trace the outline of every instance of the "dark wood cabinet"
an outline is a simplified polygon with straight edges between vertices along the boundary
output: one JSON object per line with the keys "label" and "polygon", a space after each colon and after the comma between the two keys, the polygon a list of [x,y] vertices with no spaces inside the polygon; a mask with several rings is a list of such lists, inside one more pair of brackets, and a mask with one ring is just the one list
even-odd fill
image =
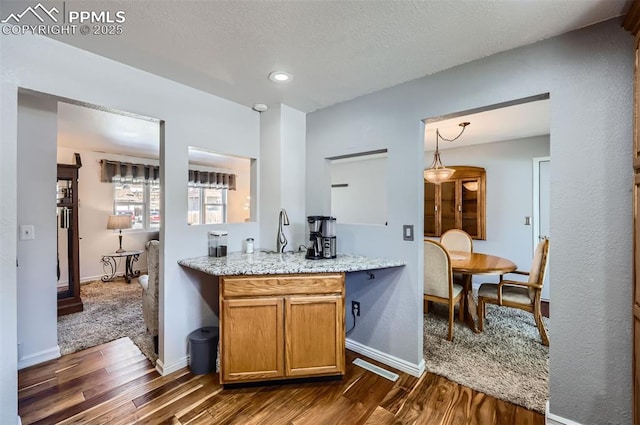
{"label": "dark wood cabinet", "polygon": [[438,185],[429,182],[425,180],[424,185],[424,236],[433,236],[438,237],[446,231],[455,228],[464,230],[474,238],[484,240],[486,236],[486,172],[484,168],[467,166],[456,166],[451,168],[456,170],[452,178]]}
{"label": "dark wood cabinet", "polygon": [[57,221],[58,243],[58,266],[57,275],[58,279],[57,302],[58,316],[83,311],[83,305],[80,294],[79,247],[78,216],[78,172],[81,165],[71,164],[57,164]]}

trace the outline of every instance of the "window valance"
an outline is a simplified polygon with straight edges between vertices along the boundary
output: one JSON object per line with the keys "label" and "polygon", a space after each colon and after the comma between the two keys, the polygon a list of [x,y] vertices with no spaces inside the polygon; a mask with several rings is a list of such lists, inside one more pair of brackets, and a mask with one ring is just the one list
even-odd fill
{"label": "window valance", "polygon": [[[122,182],[159,184],[159,166],[155,165],[137,164],[103,159],[100,161],[101,165],[101,182]],[[194,170],[188,170],[188,185],[192,187],[198,187],[236,190],[236,175],[232,174]]]}
{"label": "window valance", "polygon": [[211,172],[195,170],[188,170],[188,183],[190,187],[218,188],[218,189],[222,188],[230,190],[236,190],[236,174],[231,174],[216,172]]}
{"label": "window valance", "polygon": [[159,184],[159,166],[155,165],[137,164],[103,159],[100,161],[101,165],[101,182],[120,182],[143,183]]}

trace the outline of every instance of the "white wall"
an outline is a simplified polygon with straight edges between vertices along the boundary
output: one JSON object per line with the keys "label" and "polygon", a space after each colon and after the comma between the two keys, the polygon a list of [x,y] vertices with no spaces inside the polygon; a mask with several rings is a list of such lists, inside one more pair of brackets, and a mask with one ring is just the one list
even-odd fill
{"label": "white wall", "polygon": [[306,114],[284,105],[272,105],[267,112],[261,112],[260,125],[260,147],[263,157],[260,167],[260,186],[259,215],[261,238],[262,243],[255,245],[260,249],[275,250],[276,246],[279,212],[283,207],[286,211],[291,225],[283,227],[288,243],[285,247],[286,251],[296,250],[300,244],[306,243],[308,236],[304,206],[305,192],[305,170],[304,166],[305,152]]}
{"label": "white wall", "polygon": [[[388,220],[386,182],[387,178],[387,158],[363,156],[347,160],[337,160],[331,161],[331,215],[337,218],[337,222],[353,224],[370,224],[385,225]],[[337,184],[346,184],[346,187],[332,187]]]}
{"label": "white wall", "polygon": [[377,277],[374,281],[348,279],[347,297],[367,297],[353,340],[416,364],[422,356],[422,241],[403,242],[401,224],[414,224],[418,236],[422,231],[423,198],[422,173],[425,166],[421,120],[544,93],[551,93],[551,235],[550,279],[553,290],[550,360],[550,409],[553,414],[585,424],[631,423],[631,350],[632,244],[631,219],[633,38],[621,28],[620,20],[616,19],[585,29],[483,59],[309,114],[307,124],[307,177],[307,194],[307,209],[328,211],[329,177],[322,158],[357,151],[389,147],[389,227],[338,225],[338,243],[343,251],[405,259],[407,266],[400,272]]}
{"label": "white wall", "polygon": [[[187,214],[187,187],[185,183],[188,167],[188,145],[196,145],[219,153],[260,159],[258,113],[245,107],[44,37],[21,36],[17,37],[2,37],[1,46],[2,98],[2,191],[8,200],[15,199],[17,165],[11,161],[17,148],[16,124],[17,120],[17,88],[21,87],[123,111],[164,120],[164,137],[160,152],[161,180],[165,182],[161,194],[163,217],[161,234],[160,357],[158,367],[165,372],[184,366],[187,360],[187,334],[198,327],[218,323],[214,314],[217,309],[212,277],[190,272],[177,265],[177,259],[207,254],[206,233],[211,230],[223,228],[229,231],[229,250],[240,250],[244,239],[251,236],[259,240],[257,222],[221,225],[188,226],[185,218]],[[4,244],[4,235],[11,233],[7,245],[15,238],[17,220],[14,206],[2,203],[3,260],[2,265],[2,290],[11,301],[16,289],[15,268],[16,249]],[[40,340],[48,341],[52,334],[46,325],[56,308],[53,301],[49,309],[28,312],[34,333],[17,335],[25,344]],[[0,422],[9,424],[15,420],[15,378],[2,381],[2,396],[9,409],[3,411]],[[16,322],[9,313],[8,320],[2,322],[2,338],[15,348],[14,336]],[[3,377],[16,373],[17,358],[7,353],[1,367]],[[47,161],[55,165],[56,159],[55,149],[43,141],[38,146],[38,151],[49,152]],[[17,304],[17,310],[26,311],[28,306]],[[7,310],[1,311],[15,311],[9,301]],[[53,216],[46,211],[42,211],[48,218]]]}
{"label": "white wall", "polygon": [[[533,215],[533,182],[532,161],[534,157],[548,156],[550,151],[550,136],[530,138],[441,150],[442,161],[448,166],[465,165],[483,167],[486,171],[486,240],[474,240],[474,251],[488,253],[507,258],[514,262],[520,270],[529,271],[533,255],[533,226],[524,224],[524,217]],[[474,284],[485,282],[498,282],[498,276],[474,276]],[[433,157],[433,152],[425,152],[425,164],[429,164]]]}
{"label": "white wall", "polygon": [[[20,94],[18,100],[18,192],[17,201],[18,225],[34,225],[35,240],[18,241],[17,251],[18,313],[17,325],[19,349],[19,368],[26,367],[61,355],[57,346],[56,231],[56,200],[55,196],[57,173],[55,157],[57,126],[57,104],[55,100]],[[39,335],[33,339],[31,335]]]}

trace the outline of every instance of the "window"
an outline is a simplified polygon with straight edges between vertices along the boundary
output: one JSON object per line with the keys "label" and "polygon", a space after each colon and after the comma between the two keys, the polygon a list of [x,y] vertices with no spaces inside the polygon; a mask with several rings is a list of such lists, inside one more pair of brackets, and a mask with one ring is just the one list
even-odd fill
{"label": "window", "polygon": [[220,189],[196,187],[188,187],[188,224],[218,224],[226,222],[227,202],[227,189]]}
{"label": "window", "polygon": [[130,183],[114,182],[114,213],[119,215],[124,214],[131,216],[132,224],[131,228],[140,230],[157,229],[160,227],[160,186],[156,184]]}

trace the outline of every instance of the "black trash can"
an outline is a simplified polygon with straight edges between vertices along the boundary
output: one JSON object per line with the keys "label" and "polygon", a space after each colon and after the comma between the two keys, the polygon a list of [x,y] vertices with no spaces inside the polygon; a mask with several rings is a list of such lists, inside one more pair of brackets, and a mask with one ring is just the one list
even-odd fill
{"label": "black trash can", "polygon": [[188,337],[190,345],[190,370],[195,375],[207,374],[215,370],[216,359],[217,355],[217,344],[219,336],[219,327],[203,327],[191,332]]}

